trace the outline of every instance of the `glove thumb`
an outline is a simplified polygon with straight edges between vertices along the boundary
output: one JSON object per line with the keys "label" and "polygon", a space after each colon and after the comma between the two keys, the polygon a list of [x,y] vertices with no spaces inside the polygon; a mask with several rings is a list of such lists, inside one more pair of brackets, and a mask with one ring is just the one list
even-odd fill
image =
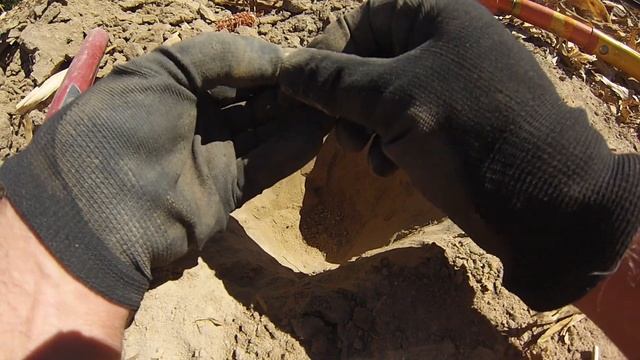
{"label": "glove thumb", "polygon": [[282,49],[263,40],[231,34],[221,33],[206,33],[172,46],[159,48],[158,52],[173,61],[187,78],[187,81],[191,91],[195,93],[213,88],[219,85],[224,85],[239,88],[253,87],[274,84],[283,55]]}
{"label": "glove thumb", "polygon": [[378,58],[365,58],[357,56],[316,49],[297,49],[286,54],[277,80],[283,92],[300,101],[324,112],[333,117],[345,119],[362,125],[376,132],[384,129],[382,122],[391,114],[381,114],[389,107],[379,106],[390,81],[388,74],[384,70],[391,60]]}

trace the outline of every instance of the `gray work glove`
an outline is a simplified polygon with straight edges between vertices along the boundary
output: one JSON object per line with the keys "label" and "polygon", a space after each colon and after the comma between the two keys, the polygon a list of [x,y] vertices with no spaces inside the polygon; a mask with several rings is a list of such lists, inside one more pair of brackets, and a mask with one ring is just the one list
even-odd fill
{"label": "gray work glove", "polygon": [[[12,157],[0,169],[0,182],[4,185],[8,199],[58,260],[78,279],[108,299],[133,309],[138,307],[151,278],[151,268],[166,264],[185,254],[189,248],[200,246],[215,233],[225,229],[229,213],[252,197],[302,166],[315,156],[328,129],[324,115],[303,109],[288,110],[284,118],[274,109],[275,99],[251,98],[244,105],[228,106],[233,99],[234,89],[274,84],[282,58],[282,50],[261,40],[226,34],[207,34],[153,52],[119,67],[80,97],[62,109],[38,131],[32,142],[23,152]],[[252,117],[261,108],[277,118],[270,122],[265,112]],[[297,115],[311,121],[294,121]]]}
{"label": "gray work glove", "polygon": [[287,57],[281,69],[279,83],[285,93],[333,116],[348,120],[338,125],[338,141],[352,149],[361,149],[369,142],[368,155],[374,171],[383,175],[392,172],[396,166],[407,172],[416,187],[483,247],[504,260],[504,285],[536,310],[549,310],[577,300],[614,268],[627,248],[640,222],[640,164],[638,155],[615,155],[610,151],[601,135],[589,125],[584,111],[566,106],[530,53],[480,5],[472,0],[370,0],[359,9],[334,23],[311,46],[334,52],[309,49],[298,50]]}

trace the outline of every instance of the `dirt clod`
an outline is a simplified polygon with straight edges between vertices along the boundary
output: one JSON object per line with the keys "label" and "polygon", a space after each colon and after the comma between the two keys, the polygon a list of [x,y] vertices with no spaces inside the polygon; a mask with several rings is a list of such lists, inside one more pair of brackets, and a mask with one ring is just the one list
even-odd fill
{"label": "dirt clod", "polygon": [[310,9],[312,4],[310,0],[283,0],[283,9],[292,13],[293,14],[299,14],[304,12]]}
{"label": "dirt clod", "polygon": [[6,148],[9,146],[12,136],[12,128],[10,120],[8,114],[0,112],[0,148]]}
{"label": "dirt clod", "polygon": [[25,53],[24,59],[29,60],[22,65],[30,75],[37,85],[41,84],[49,77],[59,70],[66,60],[72,58],[79,48],[81,42],[84,35],[72,24],[68,23],[56,23],[44,25],[36,24],[29,25],[20,33],[20,39],[22,46],[21,50]]}

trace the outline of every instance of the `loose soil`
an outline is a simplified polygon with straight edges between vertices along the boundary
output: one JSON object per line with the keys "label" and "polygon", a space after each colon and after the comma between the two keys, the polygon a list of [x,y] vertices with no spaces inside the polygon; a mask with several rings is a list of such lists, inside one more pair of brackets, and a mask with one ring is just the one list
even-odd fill
{"label": "loose soil", "polygon": [[[124,359],[518,359],[590,359],[597,345],[604,360],[625,358],[604,334],[586,317],[541,343],[540,336],[557,321],[580,312],[570,306],[553,313],[536,313],[501,286],[502,267],[499,260],[481,250],[465,234],[414,190],[402,172],[385,179],[372,176],[363,154],[344,152],[330,135],[316,160],[234,212],[228,230],[208,242],[204,249],[156,272],[154,283],[127,330],[124,345]],[[290,47],[304,46],[335,17],[359,4],[350,0],[294,0],[242,3],[200,0],[97,0],[23,1],[0,21],[0,162],[24,148],[44,118],[47,102],[23,116],[15,113],[15,104],[52,74],[67,66],[86,32],[99,25],[110,33],[110,44],[97,76],[103,77],[118,64],[148,52],[177,34],[184,39],[202,32],[217,30],[216,22],[231,20],[232,14],[250,10],[257,14],[257,22],[230,30]],[[618,152],[637,151],[638,141],[634,129],[618,125],[610,107],[593,94],[587,84],[556,65],[553,51],[526,43],[568,104],[585,108],[593,126],[605,136],[611,148]]]}

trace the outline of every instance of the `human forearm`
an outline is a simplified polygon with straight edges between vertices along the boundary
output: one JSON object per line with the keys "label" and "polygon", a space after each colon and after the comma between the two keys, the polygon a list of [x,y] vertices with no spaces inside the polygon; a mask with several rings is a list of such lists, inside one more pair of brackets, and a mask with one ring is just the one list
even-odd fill
{"label": "human forearm", "polygon": [[76,280],[57,262],[15,211],[7,199],[1,199],[0,204],[0,275],[0,291],[3,295],[0,308],[3,319],[0,323],[0,348],[4,358],[11,359],[27,358],[32,359],[67,358],[119,359],[123,332],[130,310],[109,302]]}

